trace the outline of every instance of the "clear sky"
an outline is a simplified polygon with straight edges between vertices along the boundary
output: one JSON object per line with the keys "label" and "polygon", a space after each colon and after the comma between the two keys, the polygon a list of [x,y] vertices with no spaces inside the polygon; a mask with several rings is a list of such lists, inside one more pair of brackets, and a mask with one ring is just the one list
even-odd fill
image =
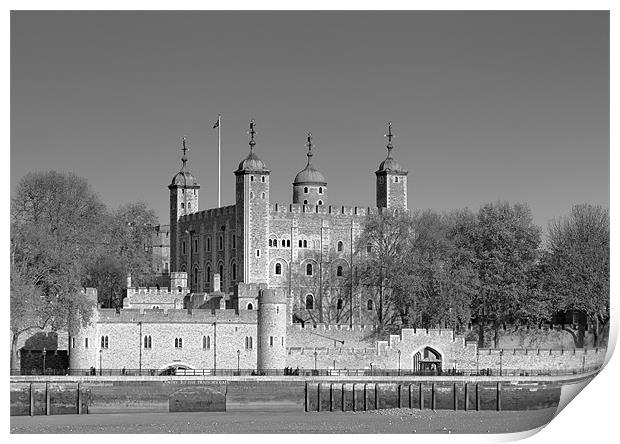
{"label": "clear sky", "polygon": [[248,120],[256,119],[256,152],[272,171],[271,202],[292,202],[292,179],[306,164],[305,132],[312,131],[315,144],[314,164],[327,177],[330,204],[374,206],[374,172],[386,154],[386,121],[392,120],[395,134],[393,155],[409,173],[409,208],[444,210],[468,207],[476,211],[484,202],[500,200],[528,203],[537,223],[544,227],[550,218],[566,214],[574,203],[609,204],[609,12],[594,12],[76,12],[12,12],[11,16],[11,187],[28,171],[55,169],[85,176],[106,204],[111,207],[142,199],[155,209],[162,223],[168,223],[168,184],[180,167],[180,138],[186,134],[189,142],[189,168],[201,183],[201,210],[217,206],[217,132],[211,126],[222,113],[222,205],[234,203],[234,170],[248,151]]}

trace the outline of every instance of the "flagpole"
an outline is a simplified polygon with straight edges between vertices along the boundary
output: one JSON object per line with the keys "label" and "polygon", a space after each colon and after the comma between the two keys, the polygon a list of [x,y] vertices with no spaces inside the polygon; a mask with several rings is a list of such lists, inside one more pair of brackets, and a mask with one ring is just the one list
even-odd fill
{"label": "flagpole", "polygon": [[218,115],[218,209],[221,205],[221,115]]}

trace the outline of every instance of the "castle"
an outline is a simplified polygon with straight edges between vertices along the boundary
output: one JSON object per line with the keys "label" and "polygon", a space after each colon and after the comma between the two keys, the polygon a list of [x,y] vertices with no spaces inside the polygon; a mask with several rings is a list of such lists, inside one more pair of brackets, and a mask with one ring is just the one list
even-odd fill
{"label": "castle", "polygon": [[[495,367],[496,355],[480,355],[475,344],[467,344],[448,330],[438,331],[403,329],[400,336],[390,336],[386,342],[373,339],[376,302],[371,296],[354,292],[347,279],[354,267],[354,246],[367,216],[386,210],[407,210],[407,173],[392,157],[392,127],[388,126],[387,156],[376,171],[376,208],[367,208],[333,205],[328,200],[328,182],[312,163],[313,147],[311,134],[307,139],[307,165],[294,177],[291,203],[270,203],[271,174],[267,166],[255,153],[255,124],[250,121],[249,154],[240,162],[235,174],[235,205],[200,211],[198,180],[187,168],[187,145],[183,138],[182,167],[169,184],[170,208],[170,288],[135,288],[128,276],[126,297],[120,310],[98,308],[89,326],[69,334],[69,360],[71,369],[233,369],[280,370],[286,367],[321,368],[432,370],[456,367],[474,369],[486,363]],[[579,367],[583,355],[572,354],[556,362],[556,366]],[[166,252],[160,241],[159,263],[167,271]],[[525,360],[540,368],[539,355],[530,355]],[[88,288],[84,296],[96,299],[96,291]],[[517,358],[523,366],[523,355]]]}

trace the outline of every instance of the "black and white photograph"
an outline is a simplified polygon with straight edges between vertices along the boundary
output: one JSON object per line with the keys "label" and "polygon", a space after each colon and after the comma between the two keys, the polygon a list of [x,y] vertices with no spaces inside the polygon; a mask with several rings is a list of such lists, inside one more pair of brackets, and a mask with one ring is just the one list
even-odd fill
{"label": "black and white photograph", "polygon": [[10,352],[10,434],[373,434],[478,434],[509,437],[542,429],[602,371],[615,343],[610,307],[610,10],[28,10],[13,9],[10,13],[10,219]]}

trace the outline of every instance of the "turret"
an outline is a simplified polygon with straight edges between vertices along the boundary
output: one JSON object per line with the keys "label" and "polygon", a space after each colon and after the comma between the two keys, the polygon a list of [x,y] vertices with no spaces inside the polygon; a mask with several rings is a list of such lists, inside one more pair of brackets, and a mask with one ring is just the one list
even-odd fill
{"label": "turret", "polygon": [[182,168],[173,178],[171,183],[168,187],[170,191],[170,271],[182,271],[180,265],[180,259],[181,255],[185,255],[191,248],[185,236],[180,231],[179,219],[183,216],[199,211],[199,192],[200,186],[197,182],[196,178],[187,170],[187,150],[186,137],[182,138],[182,147],[183,155],[181,159],[182,163]]}
{"label": "turret", "polygon": [[260,291],[258,302],[258,318],[257,322],[258,344],[258,349],[257,362],[259,370],[283,369],[286,363],[286,347],[287,299],[284,288],[276,289],[264,289]]}
{"label": "turret", "polygon": [[296,175],[293,184],[293,203],[298,203],[308,205],[327,205],[327,183],[322,173],[313,166],[312,162],[313,152],[312,135],[308,132],[307,141],[307,158],[308,158],[306,167]]}
{"label": "turret", "polygon": [[376,203],[378,208],[402,209],[407,210],[408,206],[407,201],[407,178],[408,172],[403,170],[391,154],[393,148],[392,141],[394,136],[392,132],[392,125],[390,121],[388,124],[388,133],[384,136],[388,138],[387,150],[388,154],[385,160],[380,164],[379,169],[375,172],[376,176]]}
{"label": "turret", "polygon": [[259,283],[268,281],[268,269],[269,205],[269,186],[270,172],[263,161],[258,158],[254,151],[256,143],[254,139],[256,133],[254,119],[250,123],[250,151],[248,155],[239,165],[235,172],[236,180],[236,210],[237,243],[235,251],[236,276],[235,282]]}

